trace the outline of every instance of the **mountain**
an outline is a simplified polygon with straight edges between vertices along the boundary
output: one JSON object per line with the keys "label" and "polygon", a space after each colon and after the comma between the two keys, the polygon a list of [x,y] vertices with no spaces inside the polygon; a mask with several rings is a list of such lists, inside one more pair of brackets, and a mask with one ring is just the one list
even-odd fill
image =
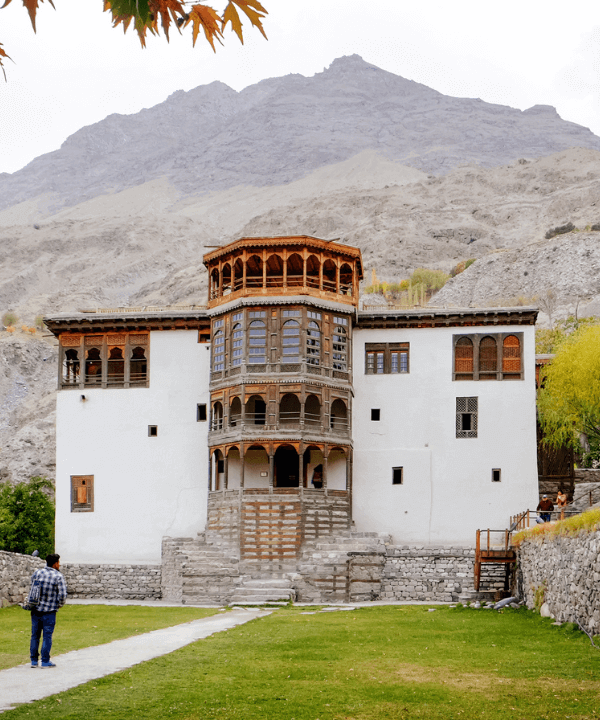
{"label": "mountain", "polygon": [[0,175],[0,210],[49,192],[52,208],[74,205],[103,193],[119,191],[165,176],[184,195],[221,191],[238,186],[278,186],[306,176],[314,170],[347,160],[364,150],[373,149],[386,158],[437,176],[464,162],[490,167],[506,164],[521,157],[535,158],[577,146],[600,150],[600,139],[587,129],[561,119],[551,106],[535,106],[525,111],[487,103],[479,99],[453,98],[373,66],[356,55],[335,60],[329,68],[311,78],[295,75],[265,80],[238,92],[219,82],[172,94],[164,103],[130,116],[113,115],[70,136],[60,149],[36,159],[18,173]]}
{"label": "mountain", "polygon": [[[159,105],[131,116],[114,115],[71,136],[58,151],[38,158],[14,175],[0,174],[0,237],[4,251],[0,271],[0,313],[12,309],[30,326],[37,315],[90,307],[205,302],[207,277],[201,260],[206,248],[244,235],[309,234],[327,238],[337,237],[362,249],[367,285],[373,268],[381,280],[397,281],[421,265],[449,271],[460,260],[476,258],[477,262],[447,284],[434,303],[480,305],[519,301],[554,290],[560,312],[600,313],[600,234],[590,229],[600,222],[600,139],[584,128],[561,120],[552,108],[536,107],[524,112],[471,99],[452,98],[377,68],[354,56],[335,61],[327,70],[309,79],[296,75],[266,80],[238,93],[219,83],[176,93]],[[17,331],[13,336],[0,331],[0,479],[16,480],[54,472],[53,404],[56,381],[56,350],[52,338]],[[578,231],[545,240],[546,231],[571,221]]]}

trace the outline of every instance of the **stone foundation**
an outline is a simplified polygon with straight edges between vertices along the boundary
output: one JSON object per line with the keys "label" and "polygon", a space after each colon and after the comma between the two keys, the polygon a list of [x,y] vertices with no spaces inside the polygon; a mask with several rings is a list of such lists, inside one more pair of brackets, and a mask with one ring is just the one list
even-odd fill
{"label": "stone foundation", "polygon": [[60,567],[66,581],[69,597],[77,598],[136,599],[161,599],[161,565],[76,564],[66,563]]}
{"label": "stone foundation", "polygon": [[29,590],[31,576],[35,570],[46,566],[46,562],[40,558],[22,554],[0,551],[0,607],[22,602]]}

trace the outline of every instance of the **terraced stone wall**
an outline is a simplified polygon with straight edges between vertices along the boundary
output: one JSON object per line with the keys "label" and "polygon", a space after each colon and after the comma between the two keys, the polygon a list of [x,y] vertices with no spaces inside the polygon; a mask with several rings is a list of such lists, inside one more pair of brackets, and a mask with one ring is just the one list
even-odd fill
{"label": "terraced stone wall", "polygon": [[45,561],[38,557],[4,551],[0,551],[0,607],[22,602],[30,587],[30,578],[34,571],[45,566]]}
{"label": "terraced stone wall", "polygon": [[157,599],[161,597],[161,565],[73,564],[65,564],[60,566],[66,580],[69,596],[75,598],[139,599]]}
{"label": "terraced stone wall", "polygon": [[542,601],[546,603],[551,614],[560,622],[579,622],[587,630],[593,634],[600,634],[600,529],[590,532],[583,531],[575,537],[561,536],[551,536],[533,537],[522,542],[518,551],[518,585],[530,609],[541,605]]}

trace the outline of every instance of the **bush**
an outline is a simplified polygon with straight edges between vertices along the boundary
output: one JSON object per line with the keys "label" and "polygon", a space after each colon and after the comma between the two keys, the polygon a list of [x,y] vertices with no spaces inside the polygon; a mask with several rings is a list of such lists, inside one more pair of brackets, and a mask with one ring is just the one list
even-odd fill
{"label": "bush", "polygon": [[450,273],[450,277],[455,277],[463,272],[475,262],[474,258],[466,260],[460,262],[452,269]]}
{"label": "bush", "polygon": [[18,322],[18,318],[16,314],[12,311],[6,311],[2,317],[2,324],[7,328],[14,325]]}
{"label": "bush", "polygon": [[54,552],[54,525],[55,511],[54,504],[45,491],[53,490],[53,484],[46,478],[38,476],[31,478],[30,483],[23,482],[13,485],[6,483],[0,485],[0,550],[29,554],[37,549],[42,557]]}
{"label": "bush", "polygon": [[560,234],[564,234],[575,230],[575,227],[572,222],[569,222],[564,225],[553,228],[547,231],[545,235],[545,239],[550,239]]}

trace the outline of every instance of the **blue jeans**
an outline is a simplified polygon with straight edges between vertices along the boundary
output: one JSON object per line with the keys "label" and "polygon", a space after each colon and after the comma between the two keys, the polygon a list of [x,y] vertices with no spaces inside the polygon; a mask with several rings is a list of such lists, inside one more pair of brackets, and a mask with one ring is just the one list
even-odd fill
{"label": "blue jeans", "polygon": [[40,640],[43,631],[43,639],[41,651],[41,659],[42,663],[48,663],[50,660],[50,652],[52,644],[52,638],[56,621],[56,611],[52,612],[45,612],[31,611],[32,629],[30,647],[30,657],[32,662],[38,662],[38,652]]}

